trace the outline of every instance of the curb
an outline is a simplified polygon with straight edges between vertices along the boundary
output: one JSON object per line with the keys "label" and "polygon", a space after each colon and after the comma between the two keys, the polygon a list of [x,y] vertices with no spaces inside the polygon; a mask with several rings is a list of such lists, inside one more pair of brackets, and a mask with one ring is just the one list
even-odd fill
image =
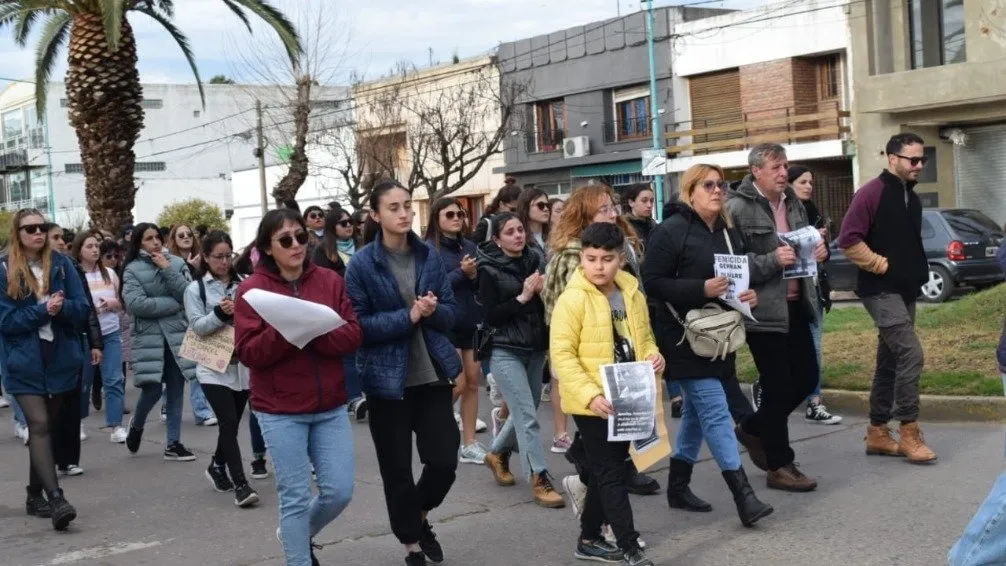
{"label": "curb", "polygon": [[[1006,423],[1006,397],[926,395],[920,395],[921,412],[920,420],[928,422],[975,422]],[[825,389],[822,393],[822,397],[830,412],[838,414],[854,414],[869,415],[869,392]],[[742,389],[750,399],[751,393],[751,384],[741,383]]]}

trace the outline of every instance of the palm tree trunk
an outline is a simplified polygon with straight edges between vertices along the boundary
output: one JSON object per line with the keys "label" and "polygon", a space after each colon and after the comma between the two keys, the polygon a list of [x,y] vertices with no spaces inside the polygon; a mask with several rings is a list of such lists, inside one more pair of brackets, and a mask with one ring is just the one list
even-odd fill
{"label": "palm tree trunk", "polygon": [[79,14],[74,17],[69,44],[66,83],[69,119],[77,134],[85,177],[85,192],[88,211],[93,227],[117,233],[123,224],[132,222],[132,212],[136,190],[134,179],[135,156],[133,147],[143,125],[142,92],[138,70],[135,37],[127,20],[123,20],[121,44],[116,52],[109,51],[100,17],[92,14]]}

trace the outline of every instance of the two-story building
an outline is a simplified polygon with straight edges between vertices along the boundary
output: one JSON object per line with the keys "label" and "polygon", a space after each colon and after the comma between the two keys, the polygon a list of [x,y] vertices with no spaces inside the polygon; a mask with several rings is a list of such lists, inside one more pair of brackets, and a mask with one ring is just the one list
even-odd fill
{"label": "two-story building", "polygon": [[1006,220],[1006,0],[866,0],[850,4],[855,78],[855,127],[859,149],[859,176],[862,181],[874,176],[886,165],[884,146],[891,135],[905,130],[919,134],[925,141],[928,161],[916,189],[927,206],[978,208],[1002,225]]}

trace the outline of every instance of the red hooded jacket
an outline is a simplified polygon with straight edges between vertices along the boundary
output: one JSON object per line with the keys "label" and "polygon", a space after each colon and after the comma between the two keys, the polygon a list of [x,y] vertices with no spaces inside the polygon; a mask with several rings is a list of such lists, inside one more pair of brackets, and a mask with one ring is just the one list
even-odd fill
{"label": "red hooded jacket", "polygon": [[[362,331],[345,288],[344,280],[333,271],[308,265],[299,281],[288,282],[266,268],[258,267],[253,275],[242,282],[237,293],[235,311],[235,348],[238,359],[251,370],[251,405],[254,410],[272,414],[304,414],[325,412],[345,404],[347,400],[342,357],[357,350],[362,344]],[[327,305],[337,312],[348,324],[312,340],[302,351],[289,343],[277,330],[264,321],[242,296],[251,289],[258,289]]]}

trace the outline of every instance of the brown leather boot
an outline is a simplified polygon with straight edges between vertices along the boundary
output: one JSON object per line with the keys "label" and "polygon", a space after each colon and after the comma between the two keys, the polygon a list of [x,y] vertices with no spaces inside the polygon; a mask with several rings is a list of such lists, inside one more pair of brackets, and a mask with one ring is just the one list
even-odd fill
{"label": "brown leather boot", "polygon": [[878,455],[899,457],[904,455],[898,443],[893,437],[892,432],[886,424],[877,426],[869,425],[866,438],[866,455]]}
{"label": "brown leather boot", "polygon": [[516,480],[509,468],[510,453],[507,452],[499,454],[488,452],[485,457],[484,463],[491,471],[497,484],[501,486],[515,486]]}
{"label": "brown leather boot", "polygon": [[565,504],[563,497],[555,489],[546,472],[541,474],[532,474],[531,479],[533,490],[535,503],[543,507],[550,508],[563,508]]}
{"label": "brown leather boot", "polygon": [[899,448],[908,459],[908,461],[914,464],[926,464],[935,463],[939,457],[925,444],[923,434],[917,422],[913,422],[908,424],[902,424],[899,430],[900,439]]}
{"label": "brown leather boot", "polygon": [[806,492],[813,491],[817,486],[817,482],[813,479],[803,474],[795,463],[791,463],[774,471],[769,471],[767,475],[767,487],[773,489],[795,492]]}
{"label": "brown leather boot", "polygon": [[739,443],[744,446],[747,450],[750,458],[756,467],[764,471],[768,471],[767,460],[765,452],[760,438],[745,432],[740,425],[735,427],[735,435]]}

